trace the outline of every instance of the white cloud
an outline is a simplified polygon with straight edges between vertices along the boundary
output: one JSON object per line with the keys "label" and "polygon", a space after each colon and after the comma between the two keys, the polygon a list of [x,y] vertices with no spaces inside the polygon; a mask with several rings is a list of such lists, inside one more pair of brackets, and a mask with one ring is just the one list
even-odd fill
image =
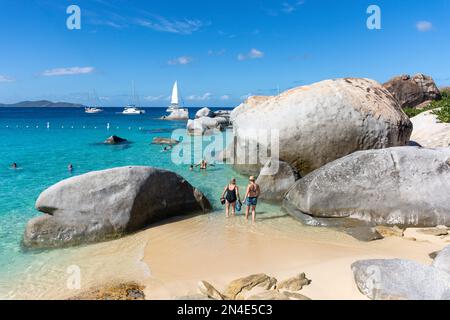
{"label": "white cloud", "polygon": [[425,32],[429,31],[433,28],[433,24],[431,22],[427,21],[418,21],[416,25],[417,30],[421,32]]}
{"label": "white cloud", "polygon": [[187,100],[191,100],[202,101],[210,100],[212,97],[213,96],[212,93],[208,92],[201,95],[191,95],[187,97]]}
{"label": "white cloud", "polygon": [[297,10],[299,6],[303,5],[305,1],[301,0],[293,3],[288,2],[284,2],[282,3],[282,7],[281,11],[287,14],[289,14]]}
{"label": "white cloud", "polygon": [[91,67],[70,67],[66,68],[57,68],[44,71],[41,75],[44,76],[55,76],[74,75],[85,74],[89,74],[95,71],[95,68]]}
{"label": "white cloud", "polygon": [[167,64],[170,65],[186,65],[192,62],[193,60],[193,58],[188,56],[182,56],[175,58],[168,61]]}
{"label": "white cloud", "polygon": [[15,82],[15,80],[9,77],[4,75],[0,75],[0,83],[6,83]]}
{"label": "white cloud", "polygon": [[166,97],[162,95],[158,95],[160,96],[147,96],[143,98],[147,101],[152,101],[150,102],[164,100]]}
{"label": "white cloud", "polygon": [[265,54],[261,51],[257,49],[253,48],[246,54],[244,54],[240,53],[237,58],[240,62],[241,61],[249,59],[253,59],[262,58],[264,55]]}
{"label": "white cloud", "polygon": [[230,96],[228,95],[223,95],[219,98],[222,100],[229,100],[230,98]]}
{"label": "white cloud", "polygon": [[206,25],[206,24],[199,20],[194,19],[194,20],[189,19],[179,20],[169,20],[163,17],[157,16],[152,19],[147,19],[139,18],[134,21],[138,24],[143,27],[149,28],[156,31],[172,33],[187,35],[191,34]]}

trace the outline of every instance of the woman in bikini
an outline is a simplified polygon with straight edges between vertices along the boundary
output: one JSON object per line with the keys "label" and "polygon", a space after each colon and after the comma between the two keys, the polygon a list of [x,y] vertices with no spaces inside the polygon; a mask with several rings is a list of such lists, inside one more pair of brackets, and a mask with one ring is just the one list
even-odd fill
{"label": "woman in bikini", "polygon": [[236,184],[236,179],[232,178],[230,182],[224,189],[221,199],[223,202],[225,199],[226,216],[228,219],[229,215],[229,208],[231,204],[232,210],[232,216],[236,216],[236,201],[238,200],[240,201],[239,189],[237,185]]}
{"label": "woman in bikini", "polygon": [[256,210],[257,200],[260,194],[260,188],[258,184],[256,184],[255,179],[252,175],[249,179],[249,184],[246,191],[245,202],[247,206],[246,211],[246,220],[248,220],[248,218],[250,211],[250,207],[252,211],[252,222],[254,223],[256,219]]}

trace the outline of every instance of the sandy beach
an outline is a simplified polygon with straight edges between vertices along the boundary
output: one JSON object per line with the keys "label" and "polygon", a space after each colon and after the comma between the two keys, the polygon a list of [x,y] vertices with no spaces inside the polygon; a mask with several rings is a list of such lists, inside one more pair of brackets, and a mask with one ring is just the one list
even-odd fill
{"label": "sandy beach", "polygon": [[426,264],[432,263],[428,253],[442,249],[446,244],[448,239],[422,235],[413,231],[407,231],[408,237],[418,237],[415,242],[406,238],[392,237],[368,243],[358,241],[347,235],[329,229],[306,227],[288,217],[271,217],[254,225],[246,223],[243,217],[227,219],[221,215],[208,215],[189,218],[153,227],[147,230],[148,238],[143,260],[149,267],[151,276],[144,280],[146,299],[170,299],[197,294],[197,284],[199,280],[205,280],[215,285],[217,289],[223,290],[228,282],[239,277],[257,273],[265,273],[280,280],[304,272],[313,283],[303,289],[301,293],[312,299],[367,299],[358,290],[354,283],[350,265],[356,260],[378,258],[382,259],[397,258],[411,259]]}

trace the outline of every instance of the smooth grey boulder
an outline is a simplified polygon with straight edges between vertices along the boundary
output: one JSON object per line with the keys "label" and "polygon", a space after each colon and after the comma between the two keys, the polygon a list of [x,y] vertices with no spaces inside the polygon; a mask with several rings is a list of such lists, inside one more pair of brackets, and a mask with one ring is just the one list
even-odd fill
{"label": "smooth grey boulder", "polygon": [[162,137],[156,137],[152,139],[152,144],[157,144],[162,145],[166,144],[167,145],[175,145],[181,142],[175,139]]}
{"label": "smooth grey boulder", "polygon": [[214,117],[215,115],[209,108],[205,107],[196,112],[195,116],[196,120],[197,118],[206,117]]}
{"label": "smooth grey boulder", "polygon": [[450,273],[450,245],[449,245],[439,252],[437,254],[433,261],[432,266],[433,266],[442,270],[448,273]]}
{"label": "smooth grey boulder", "polygon": [[378,149],[396,146],[403,146],[408,143],[412,130],[412,124],[392,95],[377,82],[367,79],[346,78],[344,79],[328,80],[286,91],[277,96],[263,99],[254,97],[234,110],[231,116],[235,141],[233,145],[235,158],[234,168],[241,173],[251,170],[247,166],[257,165],[261,168],[270,157],[276,157],[290,164],[303,176],[328,163],[359,150]]}
{"label": "smooth grey boulder", "polygon": [[434,149],[425,149],[414,147],[399,147],[387,149],[362,151],[357,152],[328,164],[297,181],[287,193],[283,202],[284,208],[295,217],[304,218],[297,213],[306,214],[315,218],[352,218],[376,225],[385,225],[409,227],[431,227],[439,225],[450,225],[450,203],[449,199],[450,181],[450,148]]}
{"label": "smooth grey boulder", "polygon": [[423,74],[417,74],[412,77],[409,75],[403,75],[395,77],[384,84],[383,85],[399,102],[402,108],[418,108],[422,103],[429,101],[441,99],[441,94],[434,81],[432,78]]}
{"label": "smooth grey boulder", "polygon": [[229,124],[229,119],[222,117],[216,117],[212,118],[208,117],[200,117],[202,118],[197,118],[193,120],[188,120],[186,128],[189,135],[203,135],[216,133],[219,131],[223,131]]}
{"label": "smooth grey boulder", "polygon": [[391,260],[364,260],[355,262],[351,266],[356,284],[361,293],[374,300],[450,300],[450,274],[434,267],[420,264],[413,261],[397,259]]}
{"label": "smooth grey boulder", "polygon": [[39,248],[47,248],[96,242],[118,237],[144,228],[155,222],[172,217],[207,211],[211,209],[210,203],[202,193],[190,185],[185,179],[173,172],[149,167],[123,167],[89,173],[64,180],[43,191],[36,202],[36,208],[45,214],[29,221],[24,234],[23,243],[26,247]]}
{"label": "smooth grey boulder", "polygon": [[275,201],[282,201],[285,194],[290,188],[300,177],[296,169],[292,168],[288,163],[275,159],[270,159],[265,165],[259,174],[256,182],[260,187],[261,192],[260,197],[261,199]]}
{"label": "smooth grey boulder", "polygon": [[433,114],[434,110],[430,110],[422,113],[410,119],[413,124],[414,128],[410,139],[424,147],[429,148],[447,147],[450,146],[450,123],[444,123],[438,120],[437,115]]}

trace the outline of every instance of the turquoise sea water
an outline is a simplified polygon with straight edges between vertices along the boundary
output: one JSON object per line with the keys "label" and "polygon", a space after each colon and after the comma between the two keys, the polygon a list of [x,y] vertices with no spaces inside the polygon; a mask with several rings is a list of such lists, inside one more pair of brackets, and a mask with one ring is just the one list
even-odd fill
{"label": "turquoise sea water", "polygon": [[[162,146],[151,145],[152,137],[171,137],[173,130],[185,128],[186,122],[180,121],[170,122],[157,119],[166,113],[164,109],[146,109],[146,115],[128,116],[120,114],[121,109],[107,108],[100,114],[85,114],[83,109],[75,108],[60,109],[56,108],[0,108],[0,270],[0,284],[13,281],[16,276],[24,274],[43,254],[24,250],[20,245],[26,222],[31,218],[40,214],[34,208],[35,200],[44,189],[63,179],[95,170],[100,170],[119,166],[134,165],[156,166],[177,172],[205,193],[216,208],[220,208],[219,198],[223,187],[230,177],[237,175],[228,167],[220,164],[205,172],[189,171],[188,165],[177,165],[172,162],[170,153],[162,151]],[[113,146],[101,144],[105,139],[114,134],[127,139],[132,143],[127,145]],[[13,161],[18,164],[19,170],[9,169]],[[73,173],[68,172],[67,167],[70,162],[74,167]],[[238,176],[239,183],[245,186],[245,179]],[[197,110],[190,110],[191,118]],[[106,129],[109,122],[110,128]]]}

